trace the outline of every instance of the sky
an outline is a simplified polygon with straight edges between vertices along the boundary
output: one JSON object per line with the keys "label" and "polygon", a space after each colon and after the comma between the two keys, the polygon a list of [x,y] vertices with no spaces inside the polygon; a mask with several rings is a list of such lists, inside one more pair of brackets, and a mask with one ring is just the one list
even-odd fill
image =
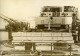
{"label": "sky", "polygon": [[36,17],[40,15],[41,8],[44,6],[61,6],[70,5],[68,6],[72,5],[70,6],[76,6],[78,9],[80,13],[80,0],[0,0],[0,5],[1,9],[0,7],[0,13],[5,15],[6,16],[7,16],[14,19],[23,21],[27,21],[31,19],[35,19],[33,18]]}

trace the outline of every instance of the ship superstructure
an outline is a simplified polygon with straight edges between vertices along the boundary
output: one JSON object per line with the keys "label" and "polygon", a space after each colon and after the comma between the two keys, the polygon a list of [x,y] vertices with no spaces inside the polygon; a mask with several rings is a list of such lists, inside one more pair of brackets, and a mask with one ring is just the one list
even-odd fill
{"label": "ship superstructure", "polygon": [[52,31],[58,30],[58,31],[62,29],[64,29],[66,31],[70,31],[72,27],[73,18],[73,14],[76,14],[77,16],[78,9],[73,6],[66,6],[62,7],[54,6],[44,6],[42,9],[40,16],[41,17],[37,17],[35,21],[36,25],[37,30],[38,29],[47,30],[54,30]]}

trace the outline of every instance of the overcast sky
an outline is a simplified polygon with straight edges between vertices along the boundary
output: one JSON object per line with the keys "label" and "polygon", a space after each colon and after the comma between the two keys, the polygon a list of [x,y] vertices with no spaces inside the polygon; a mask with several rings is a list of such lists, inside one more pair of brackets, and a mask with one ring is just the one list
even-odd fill
{"label": "overcast sky", "polygon": [[21,20],[30,20],[27,18],[33,18],[39,16],[40,14],[41,7],[46,6],[61,6],[70,5],[78,7],[78,8],[80,12],[80,0],[0,0],[0,8],[1,6],[0,10],[1,8],[0,13],[1,13],[7,16],[18,20],[18,19]]}

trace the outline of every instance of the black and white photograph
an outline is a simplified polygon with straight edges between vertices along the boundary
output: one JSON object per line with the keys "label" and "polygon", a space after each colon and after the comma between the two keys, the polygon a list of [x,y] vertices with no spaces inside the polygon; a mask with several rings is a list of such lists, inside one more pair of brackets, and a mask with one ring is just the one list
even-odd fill
{"label": "black and white photograph", "polygon": [[80,56],[80,0],[0,0],[0,56]]}

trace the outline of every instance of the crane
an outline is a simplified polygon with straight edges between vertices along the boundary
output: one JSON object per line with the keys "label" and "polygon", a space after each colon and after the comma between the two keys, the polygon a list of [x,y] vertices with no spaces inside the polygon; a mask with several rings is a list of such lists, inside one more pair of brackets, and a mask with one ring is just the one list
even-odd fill
{"label": "crane", "polygon": [[2,14],[1,13],[0,18],[1,18],[8,22],[9,23],[6,27],[5,25],[6,30],[18,31],[19,26],[21,26],[18,24],[20,23],[15,20],[13,20],[13,19],[6,16]]}

